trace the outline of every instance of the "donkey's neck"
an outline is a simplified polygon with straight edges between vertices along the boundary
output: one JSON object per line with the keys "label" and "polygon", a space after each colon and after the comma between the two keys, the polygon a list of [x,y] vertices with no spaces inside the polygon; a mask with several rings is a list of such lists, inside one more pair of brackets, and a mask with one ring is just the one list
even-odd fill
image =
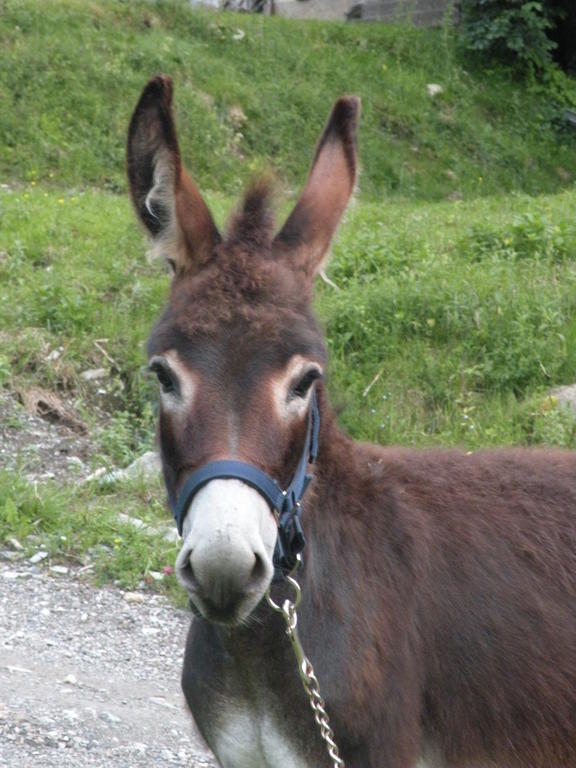
{"label": "donkey's neck", "polygon": [[[194,621],[188,641],[185,667],[184,688],[190,706],[205,737],[226,766],[227,739],[236,751],[243,740],[238,735],[241,731],[252,745],[247,751],[247,764],[305,768],[325,764],[325,746],[321,740],[299,677],[297,662],[285,630],[284,619],[263,600],[245,625],[230,628],[210,624],[201,619]],[[303,566],[295,575],[302,588],[302,601],[298,609],[298,631],[306,654],[313,663],[335,730],[341,737],[343,747],[347,745],[346,726],[351,716],[341,697],[349,687],[340,665],[334,666],[333,660],[352,657],[357,639],[350,630],[358,603],[350,573],[359,567],[357,545],[347,548],[347,541],[354,542],[363,526],[354,503],[355,487],[352,478],[362,450],[337,427],[334,417],[322,397],[321,445],[313,483],[304,499],[302,520],[307,542],[303,555]],[[295,596],[288,584],[281,583],[272,587],[275,602]],[[282,756],[279,762],[264,757],[271,752]],[[262,734],[274,734],[269,744]]]}

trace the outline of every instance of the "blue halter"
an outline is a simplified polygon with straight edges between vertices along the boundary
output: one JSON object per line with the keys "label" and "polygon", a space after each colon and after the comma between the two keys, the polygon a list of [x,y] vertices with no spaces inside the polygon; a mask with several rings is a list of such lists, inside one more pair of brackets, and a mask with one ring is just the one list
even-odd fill
{"label": "blue halter", "polygon": [[193,497],[205,484],[214,479],[239,479],[253,488],[261,494],[277,517],[278,533],[273,559],[277,578],[291,572],[296,565],[298,555],[305,546],[305,538],[300,519],[302,511],[300,502],[312,479],[312,475],[307,472],[308,464],[313,464],[317,457],[319,436],[320,420],[316,394],[314,390],[310,409],[307,436],[302,455],[291,481],[286,489],[282,490],[276,481],[255,466],[237,460],[221,460],[210,462],[201,467],[190,476],[184,485],[177,499],[171,498],[170,503],[179,534],[182,535],[183,522]]}

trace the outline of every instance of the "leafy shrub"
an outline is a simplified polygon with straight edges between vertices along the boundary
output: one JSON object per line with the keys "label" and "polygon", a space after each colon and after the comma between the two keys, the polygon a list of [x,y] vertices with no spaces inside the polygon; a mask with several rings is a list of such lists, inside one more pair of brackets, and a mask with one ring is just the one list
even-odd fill
{"label": "leafy shrub", "polygon": [[551,64],[551,53],[557,44],[548,35],[553,25],[542,3],[534,0],[462,0],[462,31],[466,47],[472,51],[482,52],[508,63],[518,62],[522,68],[529,72],[542,71]]}

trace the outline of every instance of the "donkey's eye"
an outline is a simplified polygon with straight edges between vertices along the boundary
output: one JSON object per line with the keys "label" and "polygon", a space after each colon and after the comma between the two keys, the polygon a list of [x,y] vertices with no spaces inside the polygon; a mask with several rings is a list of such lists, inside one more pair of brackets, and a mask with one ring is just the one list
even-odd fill
{"label": "donkey's eye", "polygon": [[304,398],[312,385],[317,379],[321,378],[321,373],[319,369],[315,368],[312,368],[308,370],[291,386],[289,395],[290,399],[297,398]]}
{"label": "donkey's eye", "polygon": [[167,366],[159,362],[152,362],[150,365],[150,369],[156,376],[162,392],[178,394],[179,390],[179,386],[177,381],[171,371],[167,367]]}

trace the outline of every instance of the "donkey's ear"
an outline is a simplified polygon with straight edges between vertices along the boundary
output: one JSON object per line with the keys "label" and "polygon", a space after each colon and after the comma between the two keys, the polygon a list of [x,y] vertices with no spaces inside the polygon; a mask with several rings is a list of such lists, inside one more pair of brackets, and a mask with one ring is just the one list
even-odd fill
{"label": "donkey's ear", "polygon": [[355,97],[341,97],[335,104],[319,141],[307,182],[295,207],[275,240],[275,244],[287,253],[295,268],[302,269],[310,277],[321,270],[324,262],[328,255],[331,242],[354,188],[357,169],[356,129],[360,111],[360,100]]}
{"label": "donkey's ear", "polygon": [[144,89],[132,117],[129,129],[127,147],[127,167],[131,196],[139,218],[148,231],[155,245],[176,272],[200,269],[208,260],[220,237],[209,210],[200,193],[182,166],[172,108],[172,82],[170,78],[159,76],[150,81]]}

